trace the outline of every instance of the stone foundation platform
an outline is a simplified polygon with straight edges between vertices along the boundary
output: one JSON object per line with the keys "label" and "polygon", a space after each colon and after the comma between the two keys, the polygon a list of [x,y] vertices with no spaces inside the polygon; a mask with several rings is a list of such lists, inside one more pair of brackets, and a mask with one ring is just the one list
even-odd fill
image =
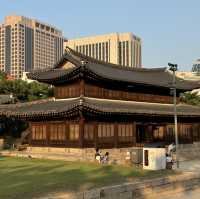
{"label": "stone foundation platform", "polygon": [[178,152],[179,158],[180,161],[184,161],[191,160],[200,159],[200,142],[196,142],[192,144],[181,144],[180,143]]}
{"label": "stone foundation platform", "polygon": [[[95,158],[95,148],[86,148],[82,149],[74,148],[65,148],[45,147],[28,147],[27,150],[21,151],[9,150],[11,151],[2,151],[1,154],[11,156],[26,157],[30,156],[34,158],[47,159],[61,160],[70,161],[77,161],[92,162],[96,161]],[[101,151],[103,156],[106,152],[109,152],[109,163],[114,164],[125,164],[130,163],[127,152],[133,151],[134,147],[130,147],[132,148],[127,148],[107,149],[102,149]]]}
{"label": "stone foundation platform", "polygon": [[[46,147],[28,147],[27,150],[22,151],[10,150],[5,150],[7,151],[2,150],[1,153],[2,155],[13,156],[27,157],[30,156],[35,158],[50,159],[58,160],[75,161],[79,161],[94,162],[95,160],[95,148],[82,148],[84,149],[76,148],[66,148]],[[139,147],[128,147],[130,148],[125,148],[105,149],[101,149],[102,155],[109,151],[109,162],[115,164],[123,164],[132,163],[133,159],[128,159],[128,152],[132,152]],[[198,142],[199,143],[189,144],[180,144],[178,153],[179,155],[179,160],[182,161],[198,159],[200,159],[200,143]]]}

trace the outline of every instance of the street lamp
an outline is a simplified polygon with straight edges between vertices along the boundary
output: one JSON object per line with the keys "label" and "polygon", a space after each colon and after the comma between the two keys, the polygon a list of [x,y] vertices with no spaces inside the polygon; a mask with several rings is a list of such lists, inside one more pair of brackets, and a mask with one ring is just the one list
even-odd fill
{"label": "street lamp", "polygon": [[174,125],[175,137],[176,153],[176,160],[177,168],[179,168],[178,149],[178,135],[177,120],[177,110],[176,103],[177,105],[176,98],[176,74],[175,74],[178,68],[177,64],[168,63],[169,69],[170,70],[173,72],[173,79],[172,86],[173,92],[173,96],[174,112]]}

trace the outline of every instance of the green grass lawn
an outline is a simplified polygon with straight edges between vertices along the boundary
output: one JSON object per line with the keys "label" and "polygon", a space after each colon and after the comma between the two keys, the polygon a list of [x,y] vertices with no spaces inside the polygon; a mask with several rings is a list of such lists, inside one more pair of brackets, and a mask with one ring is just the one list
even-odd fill
{"label": "green grass lawn", "polygon": [[173,171],[159,171],[155,172],[151,171],[146,171],[136,168],[128,166],[106,165],[101,165],[93,163],[68,162],[62,161],[46,160],[34,159],[22,158],[4,157],[0,157],[0,199],[30,199],[34,197],[40,196],[55,192],[70,191],[68,192],[77,191],[81,191],[87,189],[114,184],[118,184],[122,182],[129,182],[139,178],[148,178],[159,177],[165,175],[173,174]]}

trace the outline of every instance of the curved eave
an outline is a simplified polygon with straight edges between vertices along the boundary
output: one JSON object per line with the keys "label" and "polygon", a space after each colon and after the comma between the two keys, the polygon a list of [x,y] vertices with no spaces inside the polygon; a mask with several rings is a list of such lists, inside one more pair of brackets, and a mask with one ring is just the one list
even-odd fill
{"label": "curved eave", "polygon": [[19,119],[27,121],[40,120],[49,120],[53,119],[54,120],[64,118],[70,118],[75,117],[79,115],[79,106],[74,106],[74,107],[68,110],[65,110],[56,112],[52,111],[40,112],[24,113],[18,112],[8,112],[0,113],[0,117],[12,118]]}
{"label": "curved eave", "polygon": [[[30,73],[28,74],[28,78],[39,81],[39,82],[46,83],[54,85],[55,84],[60,84],[68,82],[78,78],[80,75],[80,68],[82,67],[76,67],[71,69],[66,70],[62,69],[55,69],[47,71],[42,72],[44,71]],[[57,75],[54,73],[57,72]]]}

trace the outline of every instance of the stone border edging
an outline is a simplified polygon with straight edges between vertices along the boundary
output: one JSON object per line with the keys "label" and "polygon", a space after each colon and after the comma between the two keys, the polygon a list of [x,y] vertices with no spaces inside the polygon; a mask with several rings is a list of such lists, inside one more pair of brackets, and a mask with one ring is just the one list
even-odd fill
{"label": "stone border edging", "polygon": [[117,199],[142,199],[152,197],[156,194],[161,194],[169,192],[169,191],[182,192],[192,189],[195,187],[199,186],[200,188],[200,174],[192,173],[187,173],[185,174],[184,174],[155,179],[153,180],[146,180],[143,182],[129,183],[125,183],[121,185],[119,185],[104,187],[87,191],[78,193],[70,197],[72,199],[112,199],[110,198]]}

